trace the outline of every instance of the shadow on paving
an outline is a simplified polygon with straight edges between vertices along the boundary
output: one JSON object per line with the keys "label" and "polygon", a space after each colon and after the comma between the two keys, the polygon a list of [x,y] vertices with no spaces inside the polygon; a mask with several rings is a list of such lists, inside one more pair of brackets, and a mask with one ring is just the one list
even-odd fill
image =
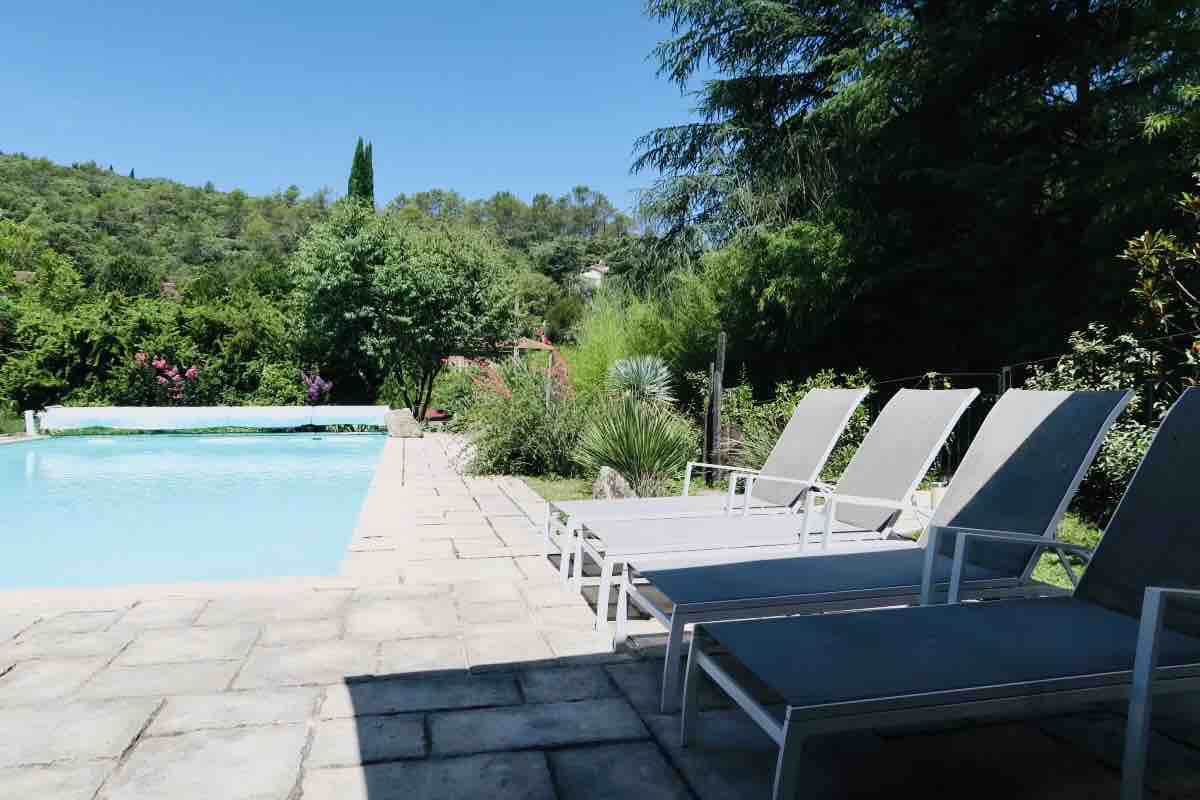
{"label": "shadow on paving", "polygon": [[[350,677],[326,694],[305,763],[302,791],[303,800],[410,800],[594,798],[768,798],[777,748],[752,722],[709,685],[702,691],[702,744],[685,750],[679,747],[679,716],[658,713],[662,661],[652,656],[624,653],[611,656],[564,658],[551,665],[507,664],[481,670]],[[887,798],[957,794],[974,798],[1116,798],[1123,718],[1109,710],[1040,720],[996,720],[952,727],[876,731],[811,738],[806,748],[804,798]],[[1182,738],[1157,735],[1152,749],[1151,786],[1165,797],[1200,797],[1200,751],[1184,745]],[[759,686],[759,697],[770,700],[770,691]]]}

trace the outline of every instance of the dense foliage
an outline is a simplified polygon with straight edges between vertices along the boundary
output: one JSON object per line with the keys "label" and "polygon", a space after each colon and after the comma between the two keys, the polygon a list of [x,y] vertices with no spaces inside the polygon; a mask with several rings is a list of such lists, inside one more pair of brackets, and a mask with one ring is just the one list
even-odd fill
{"label": "dense foliage", "polygon": [[[661,74],[682,86],[704,74],[698,93],[700,121],[653,131],[641,140],[638,166],[663,172],[645,207],[668,235],[733,246],[754,273],[731,302],[762,311],[756,323],[731,329],[731,354],[763,388],[777,378],[780,353],[788,352],[787,378],[823,367],[864,366],[881,377],[937,370],[992,368],[1059,351],[1067,334],[1091,320],[1119,320],[1127,299],[1127,279],[1112,261],[1126,239],[1147,228],[1178,229],[1169,198],[1184,187],[1192,164],[1195,87],[1200,71],[1200,6],[1183,0],[1149,3],[1009,0],[881,3],[853,0],[651,0],[649,13],[674,25],[675,34],[656,51]],[[813,226],[798,238],[808,255],[788,257],[781,272],[768,249],[741,243],[751,229],[783,230],[797,221]],[[1156,120],[1157,136],[1145,137],[1144,126]]]}

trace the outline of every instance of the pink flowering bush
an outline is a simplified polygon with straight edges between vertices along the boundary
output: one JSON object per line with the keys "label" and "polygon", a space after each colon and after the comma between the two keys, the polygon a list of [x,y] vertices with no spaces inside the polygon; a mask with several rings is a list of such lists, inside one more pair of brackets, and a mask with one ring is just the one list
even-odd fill
{"label": "pink flowering bush", "polygon": [[142,394],[148,405],[191,405],[195,397],[201,371],[195,365],[185,368],[173,365],[165,357],[158,355],[152,357],[144,352],[137,352],[134,357],[135,372],[140,375],[147,390]]}

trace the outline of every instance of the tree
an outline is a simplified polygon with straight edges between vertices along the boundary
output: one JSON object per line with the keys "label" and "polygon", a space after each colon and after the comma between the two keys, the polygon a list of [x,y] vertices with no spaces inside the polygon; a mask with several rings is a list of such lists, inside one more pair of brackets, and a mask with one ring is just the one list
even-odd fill
{"label": "tree", "polygon": [[[776,228],[797,220],[833,224],[849,246],[848,291],[856,300],[827,335],[803,347],[797,370],[819,365],[803,358],[811,353],[838,366],[864,364],[883,376],[924,368],[988,368],[1057,350],[1066,334],[1092,319],[1119,317],[1127,294],[1110,256],[1144,226],[1177,226],[1161,190],[1182,191],[1193,162],[1184,135],[1171,124],[1151,141],[1141,135],[1146,118],[1187,101],[1180,91],[1200,77],[1200,7],[1189,0],[1131,4],[1122,0],[961,0],[885,3],[862,0],[650,0],[649,13],[674,25],[675,36],[655,50],[661,74],[683,87],[701,73],[716,72],[698,91],[700,121],[653,130],[639,141],[636,167],[662,173],[643,208],[671,236],[700,232],[709,244],[723,244],[748,227]],[[936,312],[895,319],[906,301],[936,301]]]}
{"label": "tree", "polygon": [[378,358],[385,371],[396,378],[405,402],[418,420],[424,419],[435,381],[447,356],[488,351],[513,334],[514,319],[506,264],[500,246],[485,232],[449,222],[415,226],[385,218],[390,244],[387,258],[373,276],[374,325],[366,341],[368,351]]}
{"label": "tree", "polygon": [[347,197],[367,203],[374,207],[374,185],[372,155],[372,147],[369,143],[365,145],[363,139],[359,136],[356,145],[347,187]]}
{"label": "tree", "polygon": [[365,203],[337,203],[329,221],[316,226],[301,245],[292,267],[305,326],[306,353],[332,378],[341,398],[344,385],[353,384],[360,398],[375,399],[385,377],[394,379],[406,405],[421,420],[445,356],[486,351],[512,334],[513,314],[508,267],[501,247],[485,232],[460,224],[427,220],[411,221],[395,213],[377,215]]}

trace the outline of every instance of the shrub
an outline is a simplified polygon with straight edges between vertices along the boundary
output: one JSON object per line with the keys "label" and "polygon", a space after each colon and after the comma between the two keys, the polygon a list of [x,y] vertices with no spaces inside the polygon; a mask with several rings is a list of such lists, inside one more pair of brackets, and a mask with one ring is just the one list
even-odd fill
{"label": "shrub", "polygon": [[608,390],[615,395],[627,395],[640,400],[668,403],[674,402],[671,372],[665,361],[657,356],[639,356],[618,360],[609,370],[608,381]]}
{"label": "shrub", "polygon": [[1148,446],[1158,421],[1166,411],[1167,403],[1157,394],[1161,355],[1142,346],[1133,336],[1127,334],[1112,336],[1105,324],[1091,323],[1085,330],[1072,333],[1068,339],[1070,351],[1049,368],[1035,367],[1031,376],[1025,383],[1025,388],[1048,390],[1121,390],[1135,388],[1134,395],[1126,410],[1110,430],[1080,488],[1073,507],[1087,521],[1102,527],[1111,515]]}
{"label": "shrub", "polygon": [[696,454],[698,438],[694,427],[684,418],[664,404],[644,401],[628,395],[601,403],[583,435],[574,456],[580,465],[593,472],[607,466],[620,473],[639,496],[655,496],[663,493]]}
{"label": "shrub", "polygon": [[301,405],[305,400],[305,392],[298,367],[290,363],[269,363],[262,366],[258,387],[249,400],[256,405],[280,406]]}
{"label": "shrub", "polygon": [[[480,372],[473,403],[463,416],[460,427],[468,431],[475,451],[467,469],[474,474],[508,474],[573,476],[579,473],[578,465],[571,458],[585,423],[587,406],[545,370],[533,367],[526,362],[508,363],[498,367],[490,366],[486,377]],[[547,381],[552,385],[547,393]]]}

